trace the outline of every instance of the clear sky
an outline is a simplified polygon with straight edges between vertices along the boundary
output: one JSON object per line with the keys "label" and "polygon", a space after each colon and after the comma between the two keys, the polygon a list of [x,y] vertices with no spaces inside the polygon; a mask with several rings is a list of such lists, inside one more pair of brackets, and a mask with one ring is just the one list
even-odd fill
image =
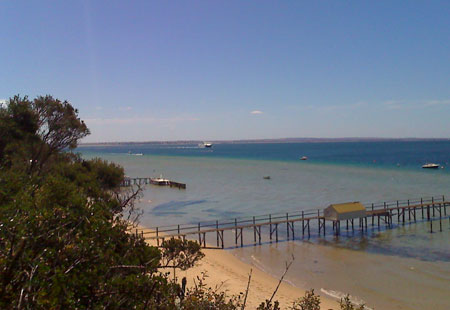
{"label": "clear sky", "polygon": [[49,94],[69,101],[77,108],[93,133],[83,141],[139,141],[193,139],[201,140],[300,137],[450,137],[450,1],[172,1],[0,1],[0,101],[16,94],[34,96]]}

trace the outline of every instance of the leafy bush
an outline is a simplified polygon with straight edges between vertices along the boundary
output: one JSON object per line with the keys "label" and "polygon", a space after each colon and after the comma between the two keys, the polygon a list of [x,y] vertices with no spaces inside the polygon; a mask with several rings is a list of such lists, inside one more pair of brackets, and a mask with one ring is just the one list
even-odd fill
{"label": "leafy bush", "polygon": [[320,310],[320,296],[316,295],[315,296],[314,289],[305,292],[305,296],[302,298],[294,302],[292,307],[290,308],[293,310]]}

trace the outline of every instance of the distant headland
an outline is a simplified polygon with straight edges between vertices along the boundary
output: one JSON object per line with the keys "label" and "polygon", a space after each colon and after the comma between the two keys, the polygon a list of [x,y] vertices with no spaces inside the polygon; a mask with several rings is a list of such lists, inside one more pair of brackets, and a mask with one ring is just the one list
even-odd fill
{"label": "distant headland", "polygon": [[[238,144],[261,143],[318,143],[341,142],[403,142],[426,141],[428,142],[433,141],[450,141],[450,138],[381,138],[371,137],[367,138],[359,137],[346,137],[342,138],[289,138],[267,139],[251,139],[229,140],[207,140],[209,142],[216,144]],[[128,144],[126,145],[134,144],[138,145],[145,144],[170,144],[174,145],[197,144],[202,143],[206,140],[175,140],[173,141],[133,141],[125,142],[127,141],[117,142],[92,142],[80,143],[79,146],[108,145],[121,145]]]}

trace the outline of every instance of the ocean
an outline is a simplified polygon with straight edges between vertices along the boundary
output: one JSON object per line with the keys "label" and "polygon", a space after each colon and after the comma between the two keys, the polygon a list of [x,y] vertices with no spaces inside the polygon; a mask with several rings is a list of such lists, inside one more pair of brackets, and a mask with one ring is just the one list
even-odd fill
{"label": "ocean", "polygon": [[[213,221],[324,208],[332,203],[360,201],[366,204],[384,201],[446,195],[450,198],[450,141],[425,141],[391,142],[361,142],[216,144],[211,149],[188,144],[133,144],[81,146],[76,150],[86,158],[99,157],[122,165],[129,177],[152,177],[161,175],[172,180],[188,184],[186,191],[148,185],[138,205],[142,209],[141,224],[148,227]],[[424,221],[403,225],[395,224],[393,229],[376,229],[370,227],[367,235],[346,232],[338,238],[329,233],[326,237],[303,238],[298,232],[294,241],[286,241],[284,235],[279,236],[282,242],[228,249],[238,258],[278,277],[283,273],[285,262],[295,258],[285,280],[304,289],[315,288],[316,292],[339,298],[350,292],[354,301],[363,302],[375,309],[450,309],[450,222],[447,217],[443,222],[443,232],[429,233],[429,223]],[[421,165],[431,162],[439,163],[443,169],[422,170]],[[308,161],[299,160],[307,155]],[[253,238],[253,234],[248,232],[248,238]]]}

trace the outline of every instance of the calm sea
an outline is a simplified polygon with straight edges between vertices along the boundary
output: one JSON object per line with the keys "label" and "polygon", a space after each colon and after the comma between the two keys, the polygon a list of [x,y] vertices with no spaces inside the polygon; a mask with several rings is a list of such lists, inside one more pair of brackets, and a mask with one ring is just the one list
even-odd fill
{"label": "calm sea", "polygon": [[[124,165],[127,175],[134,177],[162,176],[187,184],[187,191],[148,186],[139,204],[143,212],[141,223],[147,227],[202,222],[267,214],[291,212],[310,209],[322,209],[331,203],[358,201],[367,203],[443,195],[450,196],[450,141],[417,142],[290,143],[270,144],[217,144],[211,149],[195,145],[155,144],[124,144],[117,146],[82,146],[77,149],[86,158],[99,157]],[[295,240],[230,250],[239,258],[276,276],[283,272],[285,263],[294,255],[295,259],[286,281],[303,288],[314,288],[324,294],[338,298],[348,291],[356,301],[363,301],[377,309],[450,309],[450,222],[448,218],[443,223],[443,232],[429,233],[429,223],[423,222],[397,226],[393,229],[370,230],[368,237],[355,233],[344,233],[339,239],[330,235],[320,238],[303,239],[298,232]],[[444,169],[429,170],[421,169],[422,165],[430,162],[439,163]],[[308,156],[308,161],[300,161],[301,156]],[[270,175],[270,180],[262,179]],[[139,153],[143,156],[131,155]]]}

